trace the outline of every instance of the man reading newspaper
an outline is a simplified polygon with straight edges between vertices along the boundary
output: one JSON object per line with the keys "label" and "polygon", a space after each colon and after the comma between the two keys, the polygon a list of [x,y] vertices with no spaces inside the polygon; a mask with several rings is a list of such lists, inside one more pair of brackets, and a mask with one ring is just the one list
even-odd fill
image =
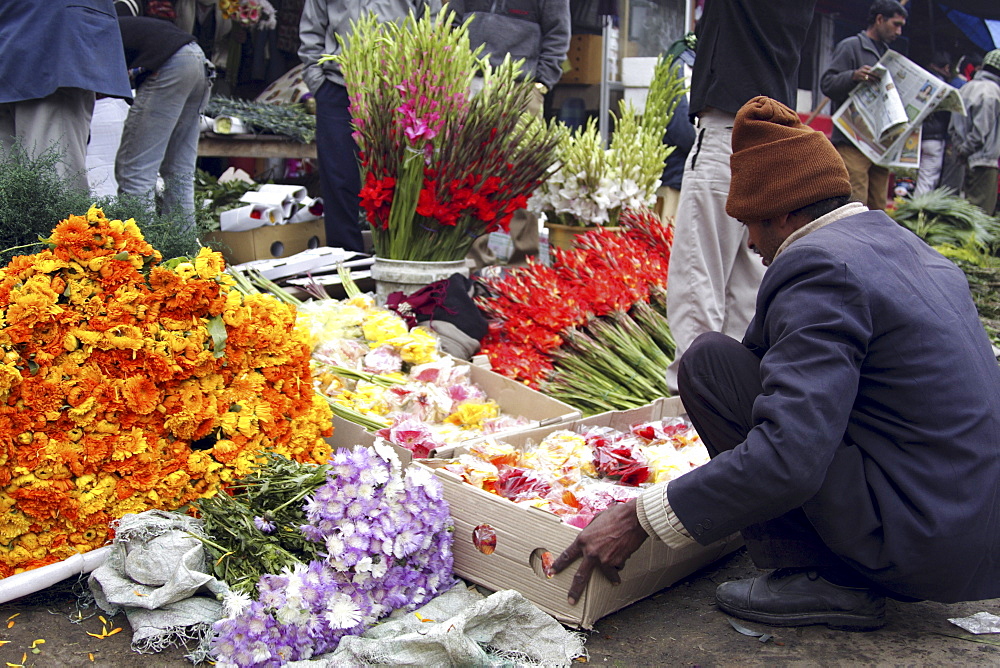
{"label": "man reading newspaper", "polygon": [[[843,40],[835,47],[829,67],[821,77],[820,86],[823,93],[830,98],[835,109],[842,108],[852,93],[860,88],[871,86],[878,82],[879,73],[872,69],[887,51],[891,43],[900,36],[908,14],[901,4],[893,0],[875,0],[869,10],[866,30]],[[883,210],[886,206],[889,174],[885,166],[866,152],[859,144],[858,137],[844,131],[835,124],[832,140],[847,167],[852,187],[852,199],[867,204],[870,209]],[[862,139],[866,144],[870,138],[866,136]]]}

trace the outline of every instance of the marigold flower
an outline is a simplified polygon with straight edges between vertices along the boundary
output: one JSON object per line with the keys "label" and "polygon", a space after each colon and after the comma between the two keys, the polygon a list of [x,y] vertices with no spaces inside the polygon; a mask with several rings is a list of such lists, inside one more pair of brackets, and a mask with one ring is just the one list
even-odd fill
{"label": "marigold flower", "polygon": [[[109,520],[152,508],[175,509],[216,491],[221,483],[247,472],[262,450],[280,451],[301,461],[322,461],[330,452],[323,439],[332,430],[328,404],[310,400],[309,349],[304,334],[294,331],[294,310],[271,299],[244,299],[234,288],[219,254],[203,248],[194,260],[173,269],[158,264],[161,255],[145,242],[134,220],[108,221],[100,209],[93,208],[84,216],[72,216],[58,225],[49,239],[54,247],[32,256],[17,256],[0,273],[0,577],[56,561],[103,544],[110,535]],[[248,408],[233,434],[219,441],[224,417],[235,404]],[[219,356],[207,322],[220,315],[230,337]]]}

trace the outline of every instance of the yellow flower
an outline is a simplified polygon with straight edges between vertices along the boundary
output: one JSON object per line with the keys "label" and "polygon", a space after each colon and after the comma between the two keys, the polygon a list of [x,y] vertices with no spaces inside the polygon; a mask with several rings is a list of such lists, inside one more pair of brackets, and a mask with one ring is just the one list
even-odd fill
{"label": "yellow flower", "polygon": [[8,396],[15,386],[21,382],[22,378],[20,371],[13,365],[5,362],[0,364],[0,400],[4,400]]}
{"label": "yellow flower", "polygon": [[362,326],[364,335],[373,349],[378,347],[398,337],[405,337],[408,332],[405,322],[397,315],[390,311],[382,311],[373,313],[366,318]]}
{"label": "yellow flower", "polygon": [[469,402],[459,405],[455,411],[445,419],[445,422],[456,425],[481,430],[483,426],[482,423],[484,420],[497,417],[500,413],[499,407],[494,401],[490,400],[483,403]]}
{"label": "yellow flower", "polygon": [[399,345],[400,351],[403,361],[415,365],[427,363],[438,359],[437,348],[438,343],[435,336],[421,327],[416,327],[409,331],[408,340],[401,341]]}
{"label": "yellow flower", "polygon": [[220,275],[225,270],[225,264],[221,253],[202,247],[194,260],[194,267],[199,278],[206,279],[214,279]]}

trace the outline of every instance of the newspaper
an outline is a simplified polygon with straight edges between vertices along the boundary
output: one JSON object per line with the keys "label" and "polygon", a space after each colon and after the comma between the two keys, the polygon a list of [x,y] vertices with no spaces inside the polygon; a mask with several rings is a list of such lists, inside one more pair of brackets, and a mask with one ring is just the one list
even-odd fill
{"label": "newspaper", "polygon": [[878,82],[860,82],[832,118],[833,124],[873,162],[887,167],[902,168],[915,168],[919,167],[921,127],[925,118],[936,111],[945,110],[965,115],[965,109],[958,90],[895,51],[888,50],[871,71],[881,77]]}

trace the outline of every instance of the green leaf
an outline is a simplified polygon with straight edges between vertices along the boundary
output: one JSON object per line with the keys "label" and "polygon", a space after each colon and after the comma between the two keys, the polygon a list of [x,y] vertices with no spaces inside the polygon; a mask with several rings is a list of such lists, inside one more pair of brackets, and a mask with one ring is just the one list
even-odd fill
{"label": "green leaf", "polygon": [[164,261],[161,266],[167,269],[172,270],[176,269],[177,266],[182,263],[191,261],[189,257],[185,256],[180,256]]}
{"label": "green leaf", "polygon": [[213,340],[213,356],[217,359],[223,356],[228,335],[225,324],[221,316],[216,316],[208,320],[208,324],[207,329]]}

